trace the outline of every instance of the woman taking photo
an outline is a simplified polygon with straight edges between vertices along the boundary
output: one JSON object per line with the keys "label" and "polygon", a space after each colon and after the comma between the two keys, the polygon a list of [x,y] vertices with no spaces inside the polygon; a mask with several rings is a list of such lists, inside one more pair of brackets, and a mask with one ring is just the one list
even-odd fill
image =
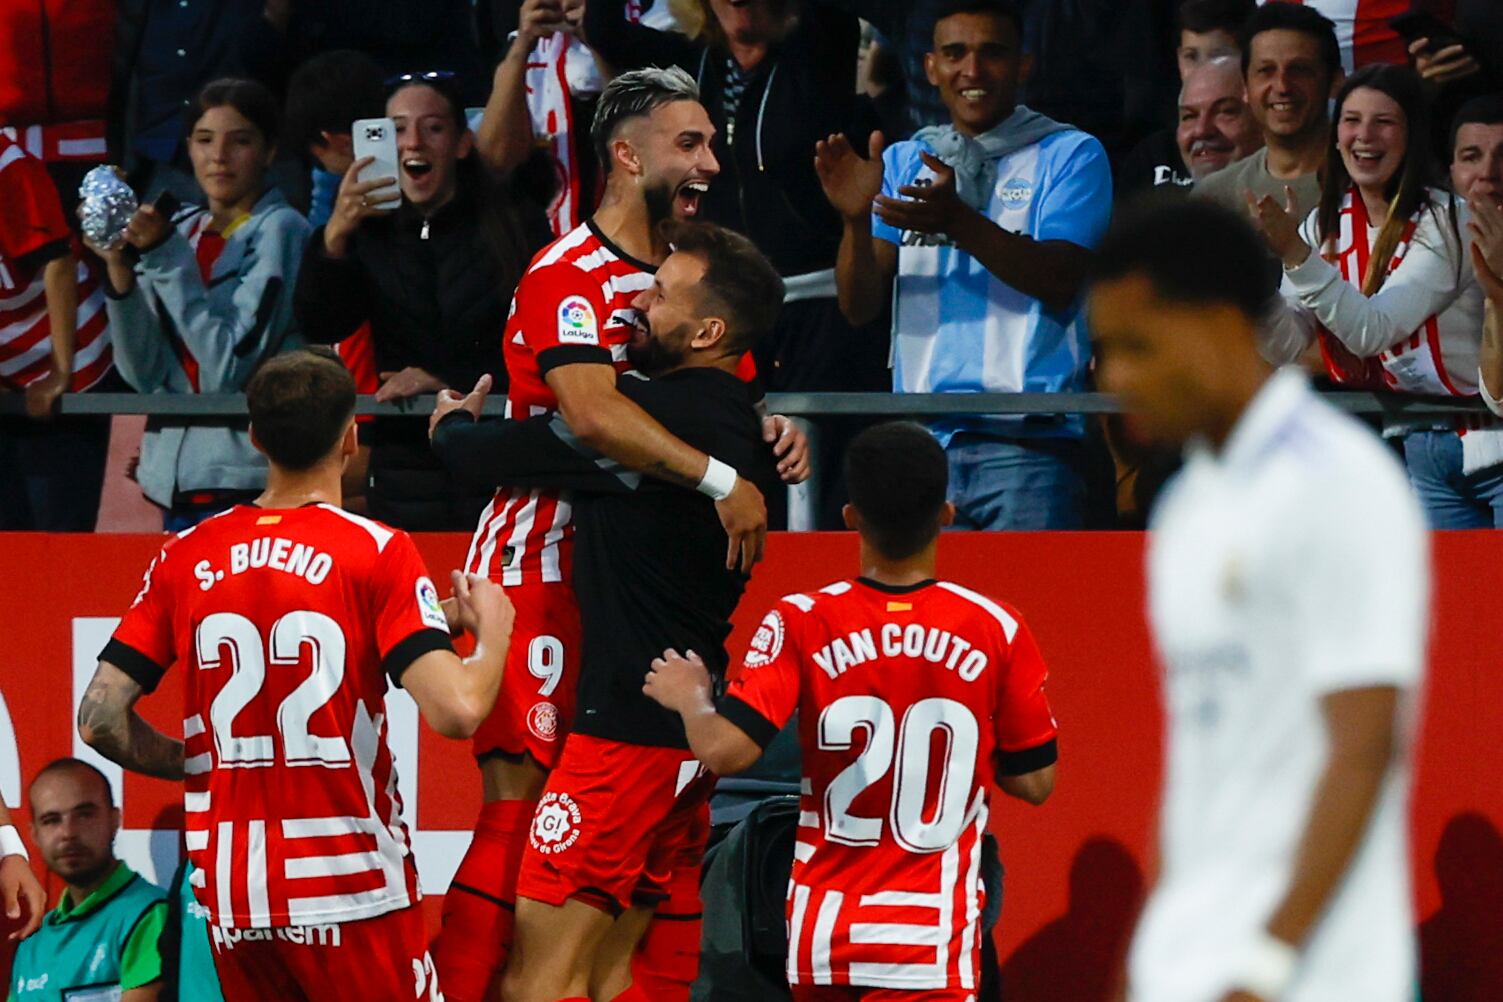
{"label": "woman taking photo", "polygon": [[[110,325],[115,332],[115,362],[124,379],[141,393],[239,393],[263,359],[300,344],[292,314],[292,291],[310,226],[266,180],[278,132],[277,104],[269,90],[253,81],[226,79],[207,84],[189,110],[187,147],[195,175],[207,205],[169,218],[152,206],[143,206],[130,220],[122,248],[94,250],[107,262]],[[147,497],[165,510],[164,528],[175,532],[257,494],[264,487],[266,464],[251,444],[244,422],[185,425],[149,420],[136,477]]]}
{"label": "woman taking photo", "polygon": [[[1314,342],[1326,373],[1336,385],[1354,389],[1383,389],[1401,393],[1473,397],[1478,393],[1478,359],[1482,328],[1482,295],[1468,261],[1459,204],[1446,191],[1432,187],[1424,100],[1418,77],[1407,67],[1373,65],[1351,76],[1338,94],[1333,126],[1334,156],[1329,156],[1319,204],[1302,225],[1270,197],[1248,205],[1283,267],[1283,308],[1269,328],[1265,350],[1273,362],[1293,362]],[[1477,419],[1390,423],[1384,435],[1402,438],[1409,475],[1433,528],[1503,527],[1503,432]]]}

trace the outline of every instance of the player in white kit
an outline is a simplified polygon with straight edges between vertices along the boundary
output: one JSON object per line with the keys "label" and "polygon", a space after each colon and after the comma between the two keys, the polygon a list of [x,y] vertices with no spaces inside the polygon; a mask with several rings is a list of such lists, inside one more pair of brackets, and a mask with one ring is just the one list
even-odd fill
{"label": "player in white kit", "polygon": [[1215,205],[1187,202],[1146,206],[1123,219],[1102,245],[1090,300],[1100,385],[1123,399],[1140,434],[1185,446],[1185,467],[1162,495],[1151,518],[1148,562],[1150,619],[1164,675],[1167,771],[1160,815],[1160,873],[1135,935],[1129,959],[1129,995],[1134,1002],[1394,1002],[1413,998],[1416,962],[1406,831],[1413,709],[1423,677],[1429,594],[1428,542],[1420,509],[1396,460],[1372,433],[1320,400],[1297,371],[1273,371],[1257,352],[1257,328],[1269,287],[1266,260],[1247,221]]}

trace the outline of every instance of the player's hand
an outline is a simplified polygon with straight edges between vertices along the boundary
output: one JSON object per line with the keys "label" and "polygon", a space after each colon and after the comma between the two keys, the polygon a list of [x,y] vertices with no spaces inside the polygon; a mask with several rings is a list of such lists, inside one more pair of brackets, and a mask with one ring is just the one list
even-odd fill
{"label": "player's hand", "polygon": [[976,214],[958,195],[954,169],[926,151],[921,156],[925,164],[935,176],[931,184],[908,184],[898,189],[899,199],[877,195],[874,201],[874,211],[881,221],[899,230],[928,234],[952,235],[965,216]]}
{"label": "player's hand", "polygon": [[398,371],[384,371],[377,374],[382,382],[375,395],[376,402],[385,402],[405,399],[425,393],[435,393],[446,388],[446,384],[425,370],[415,366],[410,366]]}
{"label": "player's hand", "polygon": [[1257,197],[1250,191],[1244,191],[1244,198],[1252,221],[1262,234],[1273,253],[1279,257],[1287,268],[1295,268],[1307,259],[1310,249],[1299,233],[1299,220],[1295,194],[1292,188],[1286,185],[1284,202],[1281,206],[1272,196]]}
{"label": "player's hand", "polygon": [[430,418],[428,433],[431,442],[440,421],[449,414],[457,410],[462,410],[469,414],[473,420],[479,420],[487,396],[493,384],[493,378],[488,374],[483,374],[468,395],[461,396],[456,390],[445,388],[439,391],[434,411]]}
{"label": "player's hand", "polygon": [[[455,613],[450,625],[457,621],[461,629],[473,633],[477,638],[506,640],[510,636],[515,618],[515,609],[502,587],[487,577],[471,574],[465,574],[456,570],[451,572]],[[446,619],[450,615],[445,608]]]}
{"label": "player's hand", "polygon": [[1430,38],[1420,38],[1411,43],[1408,48],[1409,54],[1414,57],[1416,71],[1425,83],[1440,86],[1473,76],[1481,72],[1481,66],[1462,43],[1454,44],[1435,51],[1430,51]]}
{"label": "player's hand", "polygon": [[70,378],[68,373],[53,372],[42,379],[28,385],[25,389],[25,408],[28,416],[36,420],[49,420],[54,416],[59,399],[69,386]]}
{"label": "player's hand", "polygon": [[852,220],[870,217],[873,201],[881,192],[883,176],[882,153],[885,143],[881,132],[873,132],[869,140],[868,157],[864,158],[856,152],[844,134],[835,134],[815,144],[815,169],[827,199],[843,218]]}
{"label": "player's hand", "polygon": [[0,860],[0,900],[3,904],[7,918],[14,921],[25,915],[25,923],[22,927],[9,935],[8,939],[14,941],[26,938],[38,929],[46,912],[46,900],[44,892],[27,860],[19,855],[9,855]]}
{"label": "player's hand", "polygon": [[364,219],[390,210],[378,208],[383,204],[399,200],[401,195],[396,178],[390,176],[359,181],[359,171],[374,161],[374,157],[368,156],[355,160],[346,171],[335,199],[333,209],[324,229],[323,235],[325,252],[330,258],[342,259],[348,251],[348,241]]}
{"label": "player's hand", "polygon": [[811,470],[811,459],[808,440],[801,426],[791,418],[781,415],[770,415],[763,420],[764,441],[772,445],[774,454],[778,461],[778,472],[784,483],[797,484],[808,480]]}
{"label": "player's hand", "polygon": [[669,710],[685,715],[708,708],[713,708],[710,676],[700,657],[691,650],[684,657],[672,650],[665,650],[663,656],[653,660],[643,688],[643,693]]}
{"label": "player's hand", "polygon": [[767,531],[767,512],[763,496],[755,486],[743,478],[738,477],[730,495],[716,503],[717,512],[728,537],[728,546],[726,568],[732,570],[739,569],[749,574],[753,566],[762,559]]}

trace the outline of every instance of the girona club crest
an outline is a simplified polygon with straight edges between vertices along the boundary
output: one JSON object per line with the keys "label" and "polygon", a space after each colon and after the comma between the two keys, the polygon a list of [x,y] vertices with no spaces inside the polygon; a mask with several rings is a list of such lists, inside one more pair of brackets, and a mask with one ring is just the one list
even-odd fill
{"label": "girona club crest", "polygon": [[752,668],[763,667],[775,661],[781,652],[785,635],[785,625],[778,610],[771,610],[762,620],[748,647],[744,660],[745,667]]}
{"label": "girona club crest", "polygon": [[527,722],[530,732],[542,741],[553,741],[557,738],[558,726],[558,707],[553,703],[544,701],[533,704],[527,715]]}
{"label": "girona club crest", "polygon": [[530,845],[545,856],[560,853],[571,847],[579,837],[582,815],[576,802],[565,793],[545,793],[538,804],[529,834]]}

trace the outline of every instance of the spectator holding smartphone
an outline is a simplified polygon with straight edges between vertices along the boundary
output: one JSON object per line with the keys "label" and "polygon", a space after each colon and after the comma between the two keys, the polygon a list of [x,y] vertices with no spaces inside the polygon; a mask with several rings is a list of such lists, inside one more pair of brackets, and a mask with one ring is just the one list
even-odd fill
{"label": "spectator holding smartphone", "polygon": [[[379,380],[378,401],[398,401],[450,387],[468,389],[487,372],[501,390],[507,386],[501,343],[511,295],[534,250],[547,240],[542,212],[516,195],[506,177],[488,172],[478,161],[459,91],[448,73],[431,72],[395,78],[385,109],[395,124],[399,178],[361,176],[371,158],[356,159],[346,171],[328,223],[313,232],[293,299],[300,327],[312,343],[342,342],[369,322]],[[373,421],[367,500],[371,516],[412,532],[471,529],[491,495],[458,486],[431,453],[423,421],[394,417]]]}
{"label": "spectator holding smartphone", "polygon": [[[115,363],[126,381],[141,393],[240,393],[262,360],[299,343],[290,296],[310,227],[265,178],[275,154],[278,119],[276,100],[264,86],[248,80],[224,79],[206,85],[190,109],[187,145],[196,180],[206,194],[206,206],[178,214],[175,219],[149,204],[131,218],[122,248],[93,247],[107,263],[110,323],[115,335]],[[260,493],[267,469],[242,421],[186,425],[149,421],[136,476],[146,496],[165,510],[164,529],[178,531]]]}
{"label": "spectator holding smartphone", "polygon": [[[1469,265],[1454,197],[1430,186],[1426,109],[1419,77],[1408,67],[1381,65],[1364,68],[1349,78],[1338,95],[1332,137],[1336,155],[1329,157],[1319,205],[1301,224],[1289,192],[1283,205],[1271,197],[1247,198],[1249,209],[1284,268],[1283,295],[1286,307],[1271,326],[1264,349],[1272,361],[1292,361],[1317,342],[1327,375],[1338,385],[1457,397],[1475,396],[1482,324],[1482,295]],[[1503,430],[1406,422],[1386,428],[1386,434],[1403,438],[1408,473],[1433,528],[1503,527]]]}

